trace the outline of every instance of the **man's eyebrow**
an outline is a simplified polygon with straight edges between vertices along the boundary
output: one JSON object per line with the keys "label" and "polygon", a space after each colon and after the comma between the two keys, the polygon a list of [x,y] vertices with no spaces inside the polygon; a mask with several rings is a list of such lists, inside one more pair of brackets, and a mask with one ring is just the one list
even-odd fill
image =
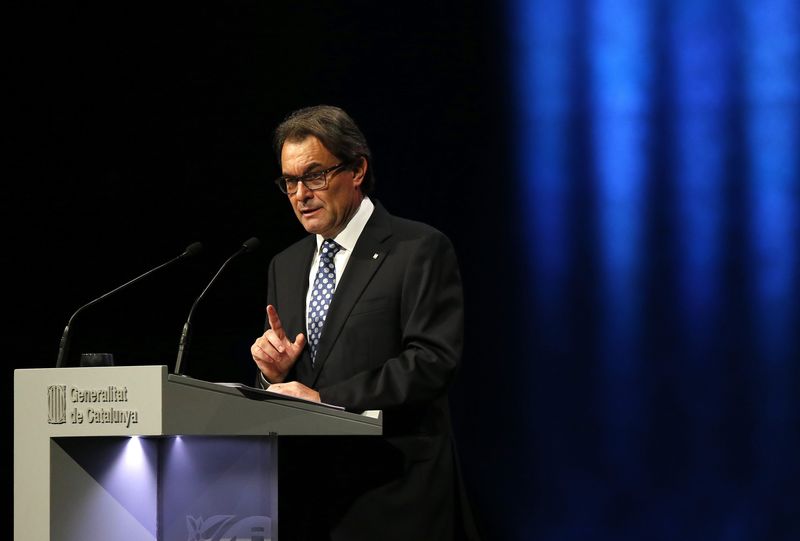
{"label": "man's eyebrow", "polygon": [[[303,170],[302,174],[298,176],[303,176],[312,172],[314,172],[313,169],[321,169],[322,165],[317,162],[312,162],[306,166]],[[289,178],[297,178],[292,175],[285,174],[284,172],[282,176]]]}

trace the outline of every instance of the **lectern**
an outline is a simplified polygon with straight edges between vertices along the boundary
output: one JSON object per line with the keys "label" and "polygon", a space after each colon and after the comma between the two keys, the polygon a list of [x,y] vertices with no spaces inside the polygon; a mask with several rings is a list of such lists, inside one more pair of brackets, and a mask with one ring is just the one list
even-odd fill
{"label": "lectern", "polygon": [[15,370],[14,395],[14,541],[42,540],[75,541],[99,540],[132,541],[229,539],[259,541],[278,540],[278,437],[304,435],[329,436],[377,436],[383,432],[380,418],[352,413],[328,406],[280,398],[243,386],[207,382],[168,373],[166,365],[83,368],[25,369]]}

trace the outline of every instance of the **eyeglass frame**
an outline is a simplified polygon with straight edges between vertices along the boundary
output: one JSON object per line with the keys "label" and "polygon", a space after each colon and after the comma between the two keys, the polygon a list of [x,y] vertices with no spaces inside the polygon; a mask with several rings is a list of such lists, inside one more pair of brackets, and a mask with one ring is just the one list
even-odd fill
{"label": "eyeglass frame", "polygon": [[[314,191],[326,189],[329,183],[328,175],[352,164],[352,161],[343,161],[338,164],[322,170],[310,172],[299,176],[287,176],[283,175],[277,178],[274,182],[281,192],[287,195],[295,195],[301,181],[309,191]],[[322,178],[323,184],[317,187],[311,187],[307,184],[320,178]],[[294,182],[296,186],[294,191],[289,191],[287,182]]]}

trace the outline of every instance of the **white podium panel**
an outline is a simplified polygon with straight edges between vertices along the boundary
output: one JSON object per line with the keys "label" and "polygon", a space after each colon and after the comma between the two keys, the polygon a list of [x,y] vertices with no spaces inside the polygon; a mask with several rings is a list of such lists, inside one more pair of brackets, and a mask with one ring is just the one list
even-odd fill
{"label": "white podium panel", "polygon": [[111,539],[137,541],[168,539],[247,539],[262,541],[277,539],[277,438],[283,435],[381,435],[381,420],[316,404],[277,398],[250,388],[211,383],[168,374],[166,366],[121,367],[15,370],[14,423],[14,537],[15,541]]}

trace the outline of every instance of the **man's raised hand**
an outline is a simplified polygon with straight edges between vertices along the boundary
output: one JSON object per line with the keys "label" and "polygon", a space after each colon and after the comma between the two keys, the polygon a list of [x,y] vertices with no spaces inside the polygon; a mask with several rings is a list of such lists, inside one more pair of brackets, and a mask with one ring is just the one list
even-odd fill
{"label": "man's raised hand", "polygon": [[269,383],[279,383],[284,381],[289,371],[301,353],[306,343],[306,338],[302,333],[298,334],[292,342],[285,334],[280,318],[274,306],[268,305],[267,312],[270,328],[260,337],[254,343],[251,347],[251,355],[260,370]]}

